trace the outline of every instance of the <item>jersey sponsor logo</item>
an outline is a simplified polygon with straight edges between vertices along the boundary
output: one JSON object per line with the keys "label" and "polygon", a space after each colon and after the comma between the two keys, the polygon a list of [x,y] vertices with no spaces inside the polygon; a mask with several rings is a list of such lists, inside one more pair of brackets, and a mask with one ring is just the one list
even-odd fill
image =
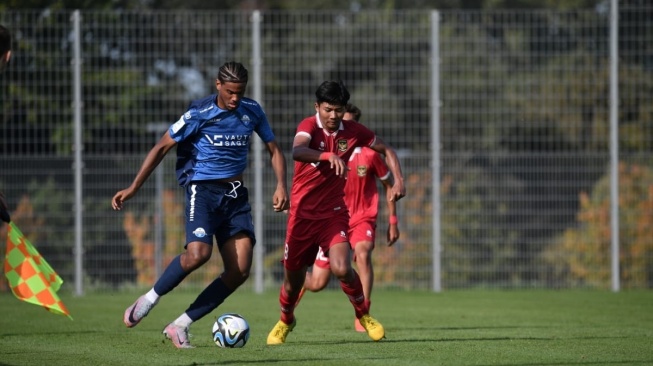
{"label": "jersey sponsor logo", "polygon": [[348,145],[347,140],[345,139],[339,139],[337,142],[338,150],[342,152],[343,152],[347,151]]}
{"label": "jersey sponsor logo", "polygon": [[208,106],[208,107],[203,109],[199,111],[199,113],[203,113],[211,110],[215,107],[212,106]]}
{"label": "jersey sponsor logo", "polygon": [[212,137],[205,133],[205,137],[211,145],[218,147],[244,146],[248,146],[250,135],[221,135],[223,134],[213,135]]}
{"label": "jersey sponsor logo", "polygon": [[367,174],[367,166],[363,166],[365,165],[361,166],[357,166],[357,175],[360,177],[365,177]]}
{"label": "jersey sponsor logo", "polygon": [[180,118],[179,120],[172,125],[172,131],[173,133],[177,133],[185,124],[185,122],[183,118]]}
{"label": "jersey sponsor logo", "polygon": [[193,231],[193,233],[194,235],[199,238],[202,238],[206,236],[206,231],[201,227],[198,228]]}

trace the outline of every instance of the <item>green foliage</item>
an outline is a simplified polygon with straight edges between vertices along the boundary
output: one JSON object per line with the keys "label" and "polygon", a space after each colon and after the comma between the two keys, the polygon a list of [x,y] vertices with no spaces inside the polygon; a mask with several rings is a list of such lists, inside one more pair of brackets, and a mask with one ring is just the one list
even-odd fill
{"label": "green foliage", "polygon": [[53,214],[72,211],[72,195],[62,189],[53,178],[48,178],[43,181],[34,180],[28,183],[25,193],[21,198],[18,205],[12,213],[12,219],[39,251],[57,271],[68,272],[72,267],[74,262],[70,260],[74,241],[74,232],[65,228],[73,227],[71,216]]}
{"label": "green foliage", "polygon": [[[543,260],[553,268],[552,277],[559,281],[566,281],[570,285],[580,285],[607,288],[611,285],[611,232],[610,178],[607,174],[595,184],[590,194],[583,192],[580,196],[581,208],[578,214],[579,226],[567,230],[556,239],[555,243],[543,253]],[[653,244],[650,239],[653,235],[653,171],[650,165],[621,163],[619,171],[619,186],[620,190],[619,205],[620,238],[619,247],[620,278],[622,286],[628,288],[653,288]]]}
{"label": "green foliage", "polygon": [[[492,173],[492,170],[478,166],[444,176],[442,188],[442,210],[443,214],[442,237],[444,247],[442,264],[445,284],[451,287],[494,284],[499,286],[520,284],[528,280],[527,275],[529,264],[519,260],[519,244],[524,241],[525,230],[516,225],[519,221],[520,201],[513,198],[521,196],[525,187],[520,182],[509,175]],[[489,272],[494,275],[488,277]]]}

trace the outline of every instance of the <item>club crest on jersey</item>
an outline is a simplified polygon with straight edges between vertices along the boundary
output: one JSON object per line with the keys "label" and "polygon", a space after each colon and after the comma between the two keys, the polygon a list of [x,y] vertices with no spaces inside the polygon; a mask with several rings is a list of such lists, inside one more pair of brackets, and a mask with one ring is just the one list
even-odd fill
{"label": "club crest on jersey", "polygon": [[337,142],[338,150],[341,152],[343,152],[347,151],[348,145],[347,140],[345,139],[339,139]]}
{"label": "club crest on jersey", "polygon": [[241,122],[245,125],[247,126],[251,121],[250,117],[248,115],[244,115],[241,119]]}
{"label": "club crest on jersey", "polygon": [[207,234],[205,230],[201,227],[199,227],[193,231],[193,233],[196,237],[201,238],[205,237]]}
{"label": "club crest on jersey", "polygon": [[367,166],[363,166],[365,165],[361,166],[357,166],[357,175],[360,177],[365,177],[367,173]]}

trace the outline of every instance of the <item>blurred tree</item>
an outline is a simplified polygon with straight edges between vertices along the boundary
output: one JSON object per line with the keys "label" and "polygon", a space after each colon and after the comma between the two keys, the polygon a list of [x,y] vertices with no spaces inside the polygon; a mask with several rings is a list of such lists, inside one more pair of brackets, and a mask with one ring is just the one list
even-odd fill
{"label": "blurred tree", "polygon": [[[551,269],[549,281],[566,286],[582,285],[592,287],[609,288],[611,281],[610,177],[607,173],[596,184],[589,193],[580,194],[580,210],[578,214],[579,226],[567,230],[555,240],[555,244],[542,253],[542,259]],[[619,168],[620,248],[619,257],[622,286],[626,288],[653,288],[653,282],[653,222],[653,171],[650,167],[622,162]]]}

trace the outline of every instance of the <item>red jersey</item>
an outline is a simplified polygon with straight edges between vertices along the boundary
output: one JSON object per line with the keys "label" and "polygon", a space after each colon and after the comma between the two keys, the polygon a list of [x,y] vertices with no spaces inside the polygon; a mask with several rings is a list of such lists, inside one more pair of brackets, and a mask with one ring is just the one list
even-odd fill
{"label": "red jersey", "polygon": [[[329,218],[347,209],[344,199],[344,188],[346,180],[337,176],[328,162],[324,161],[313,163],[307,163],[295,161],[291,192],[291,202],[290,213],[300,218],[315,219]],[[324,129],[317,115],[306,118],[298,125],[296,135],[302,135],[310,138],[309,148],[325,152],[332,152],[336,154],[343,160],[347,162],[356,147],[372,146],[376,139],[375,134],[365,126],[356,122],[343,120],[338,131],[331,133]]]}
{"label": "red jersey", "polygon": [[378,213],[378,193],[376,176],[383,180],[389,179],[390,171],[378,153],[372,149],[363,147],[355,149],[348,162],[348,166],[349,170],[345,187],[345,201],[350,214],[350,227],[362,220],[376,220]]}

